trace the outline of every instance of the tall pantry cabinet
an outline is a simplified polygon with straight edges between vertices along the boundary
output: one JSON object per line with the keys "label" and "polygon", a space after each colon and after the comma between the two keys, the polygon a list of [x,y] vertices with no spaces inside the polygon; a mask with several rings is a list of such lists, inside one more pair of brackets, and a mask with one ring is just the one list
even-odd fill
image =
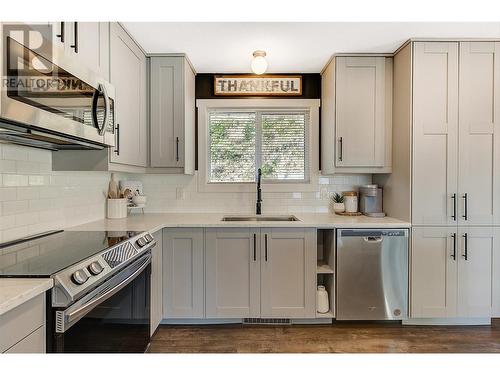
{"label": "tall pantry cabinet", "polygon": [[486,318],[500,316],[500,226],[500,41],[411,41],[399,50],[394,57],[393,154],[393,174],[373,177],[375,181],[384,186],[384,206],[389,215],[411,221],[413,226],[411,269],[411,318]]}

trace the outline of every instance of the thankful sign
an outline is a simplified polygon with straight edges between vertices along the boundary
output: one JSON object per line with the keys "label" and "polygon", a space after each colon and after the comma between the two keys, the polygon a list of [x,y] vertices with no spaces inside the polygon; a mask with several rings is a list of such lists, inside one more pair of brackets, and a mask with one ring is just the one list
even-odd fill
{"label": "thankful sign", "polygon": [[255,95],[294,96],[303,94],[301,85],[302,81],[302,76],[272,76],[268,75],[264,76],[225,76],[215,76],[214,81],[215,91],[215,95],[223,95],[227,96],[236,95]]}

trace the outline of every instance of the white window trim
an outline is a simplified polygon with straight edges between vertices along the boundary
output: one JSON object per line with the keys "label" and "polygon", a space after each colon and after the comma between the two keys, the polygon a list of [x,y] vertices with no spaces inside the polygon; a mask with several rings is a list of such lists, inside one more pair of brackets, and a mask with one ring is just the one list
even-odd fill
{"label": "white window trim", "polygon": [[291,111],[304,110],[309,111],[309,117],[306,141],[308,143],[306,147],[307,156],[306,175],[309,181],[305,183],[291,182],[262,182],[264,190],[268,192],[299,192],[316,191],[319,183],[314,178],[319,172],[319,115],[320,99],[269,99],[254,98],[250,99],[198,99],[196,103],[198,111],[198,190],[202,192],[255,192],[255,183],[208,183],[209,160],[208,151],[209,147],[208,114],[211,110],[250,110],[271,111],[276,110]]}

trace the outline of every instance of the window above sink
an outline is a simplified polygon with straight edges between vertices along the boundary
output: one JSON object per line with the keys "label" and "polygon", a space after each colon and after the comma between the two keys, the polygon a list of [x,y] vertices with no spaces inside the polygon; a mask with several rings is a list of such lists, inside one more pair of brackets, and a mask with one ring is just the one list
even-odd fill
{"label": "window above sink", "polygon": [[198,177],[199,191],[212,192],[255,192],[257,168],[262,168],[262,181],[266,192],[296,192],[317,190],[318,181],[314,178],[319,172],[319,161],[317,149],[319,142],[319,100],[315,99],[203,99],[197,100],[198,114],[198,156],[199,160]]}

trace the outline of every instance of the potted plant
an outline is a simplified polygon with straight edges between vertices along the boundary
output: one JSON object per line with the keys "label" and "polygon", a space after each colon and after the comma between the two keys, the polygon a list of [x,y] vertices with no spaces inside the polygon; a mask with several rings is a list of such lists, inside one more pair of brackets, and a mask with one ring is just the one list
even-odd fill
{"label": "potted plant", "polygon": [[337,193],[336,193],[332,196],[333,204],[333,209],[335,213],[341,213],[345,211],[344,198],[341,194]]}

